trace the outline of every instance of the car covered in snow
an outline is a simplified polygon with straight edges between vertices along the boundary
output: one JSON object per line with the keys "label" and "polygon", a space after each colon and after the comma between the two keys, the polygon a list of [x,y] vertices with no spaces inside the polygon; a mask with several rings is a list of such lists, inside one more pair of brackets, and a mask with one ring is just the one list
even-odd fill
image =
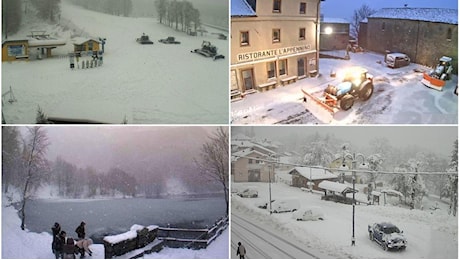
{"label": "car covered in snow", "polygon": [[390,249],[405,249],[407,245],[407,241],[403,234],[403,231],[400,231],[398,227],[390,223],[386,222],[376,223],[368,226],[368,231],[370,240],[378,243],[386,251]]}
{"label": "car covered in snow", "polygon": [[300,207],[300,203],[298,199],[277,199],[279,200],[275,200],[272,204],[272,212],[274,213],[293,212],[299,209]]}
{"label": "car covered in snow", "polygon": [[302,208],[298,210],[293,213],[292,218],[296,219],[298,221],[309,221],[324,220],[324,215],[320,207],[309,207],[307,208]]}
{"label": "car covered in snow", "polygon": [[258,197],[258,191],[252,188],[247,188],[242,191],[237,193],[238,196],[245,198],[254,198]]}
{"label": "car covered in snow", "polygon": [[385,62],[388,67],[395,68],[403,67],[408,65],[411,63],[410,59],[407,54],[401,53],[388,53],[385,58]]}

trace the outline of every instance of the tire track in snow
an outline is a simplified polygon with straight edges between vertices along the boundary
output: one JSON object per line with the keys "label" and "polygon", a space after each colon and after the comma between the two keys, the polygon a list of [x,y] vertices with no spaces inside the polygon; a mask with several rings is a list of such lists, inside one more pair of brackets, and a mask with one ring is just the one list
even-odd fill
{"label": "tire track in snow", "polygon": [[[302,255],[302,259],[308,257],[317,259],[318,257],[303,249],[291,242],[286,240],[280,236],[272,232],[266,230],[236,215],[232,215],[232,225],[239,226],[243,229],[251,233],[255,236],[259,238],[263,241],[275,248],[284,255],[290,258],[299,258],[298,256],[294,256],[294,251],[296,251]],[[249,230],[255,228],[258,234]],[[291,250],[285,250],[286,246],[291,247]],[[272,243],[273,239],[274,240],[281,243]],[[276,244],[281,244],[285,246],[283,248]],[[272,241],[269,241],[268,238],[272,238]],[[264,233],[263,237],[260,233]],[[250,229],[247,228],[249,225]]]}

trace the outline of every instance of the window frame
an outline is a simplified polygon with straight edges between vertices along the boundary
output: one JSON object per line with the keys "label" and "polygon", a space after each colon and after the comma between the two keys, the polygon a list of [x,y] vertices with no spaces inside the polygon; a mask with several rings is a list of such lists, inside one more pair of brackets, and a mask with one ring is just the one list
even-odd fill
{"label": "window frame", "polygon": [[[277,68],[276,63],[275,61],[271,61],[266,63],[267,65],[266,64],[267,68],[266,66],[267,72],[267,78],[269,79],[276,78],[276,72]],[[271,65],[273,65],[273,68],[271,68]]]}
{"label": "window frame", "polygon": [[[249,35],[249,31],[240,31],[240,46],[249,46],[250,44]],[[246,39],[243,38],[247,37],[246,38]],[[242,41],[245,40],[247,41]],[[244,36],[245,35],[247,36]]]}
{"label": "window frame", "polygon": [[[272,43],[280,43],[281,41],[281,29],[277,28],[273,28],[275,29],[272,29]],[[276,39],[275,34],[277,34],[277,38]]]}
{"label": "window frame", "polygon": [[[282,9],[281,11],[282,0],[273,0],[272,12],[275,13],[281,13]],[[278,9],[275,9],[276,8]]]}
{"label": "window frame", "polygon": [[[307,3],[305,2],[300,2],[299,9],[299,14],[306,14],[307,7]],[[303,11],[302,9],[303,6]]]}
{"label": "window frame", "polygon": [[305,34],[306,36],[306,29],[305,27],[301,27],[300,29],[299,27],[299,40],[304,40],[306,39]]}
{"label": "window frame", "polygon": [[[279,66],[278,71],[279,75],[282,76],[287,75],[287,70],[288,72],[287,65],[287,59],[280,59],[278,63]],[[281,71],[284,70],[283,72]]]}

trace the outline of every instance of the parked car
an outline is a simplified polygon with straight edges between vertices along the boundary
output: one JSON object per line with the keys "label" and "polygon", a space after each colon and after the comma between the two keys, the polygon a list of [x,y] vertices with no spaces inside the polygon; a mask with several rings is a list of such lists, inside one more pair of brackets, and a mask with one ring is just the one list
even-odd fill
{"label": "parked car", "polygon": [[300,208],[300,204],[298,199],[278,199],[280,200],[275,200],[272,204],[272,212],[275,213],[289,212],[293,212],[299,209]]}
{"label": "parked car", "polygon": [[369,237],[371,241],[377,242],[386,251],[390,249],[405,249],[407,245],[407,241],[403,234],[403,231],[400,231],[398,227],[390,223],[384,222],[380,223],[375,223],[368,226]]}
{"label": "parked car", "polygon": [[309,221],[324,220],[324,216],[322,211],[320,207],[309,207],[307,208],[302,208],[295,212],[294,212],[292,217],[298,221]]}
{"label": "parked car", "polygon": [[258,193],[257,190],[250,188],[248,188],[242,191],[237,193],[238,196],[246,198],[254,198],[258,197]]}
{"label": "parked car", "polygon": [[411,61],[410,62],[410,58],[405,54],[401,53],[390,53],[386,55],[385,59],[385,63],[386,63],[388,67],[395,68],[403,67],[409,65]]}

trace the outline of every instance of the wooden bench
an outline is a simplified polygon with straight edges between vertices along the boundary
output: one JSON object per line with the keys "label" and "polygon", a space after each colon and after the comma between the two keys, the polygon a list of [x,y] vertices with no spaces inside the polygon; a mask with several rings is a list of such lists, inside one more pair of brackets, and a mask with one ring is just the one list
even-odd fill
{"label": "wooden bench", "polygon": [[297,76],[290,76],[292,77],[288,77],[281,79],[281,82],[283,86],[287,83],[288,84],[296,82],[297,78]]}
{"label": "wooden bench", "polygon": [[309,76],[311,77],[315,77],[317,74],[317,70],[312,70],[310,71],[309,72]]}
{"label": "wooden bench", "polygon": [[261,84],[258,85],[258,90],[262,92],[270,89],[274,89],[276,85],[277,82],[275,81],[271,82],[269,82]]}

